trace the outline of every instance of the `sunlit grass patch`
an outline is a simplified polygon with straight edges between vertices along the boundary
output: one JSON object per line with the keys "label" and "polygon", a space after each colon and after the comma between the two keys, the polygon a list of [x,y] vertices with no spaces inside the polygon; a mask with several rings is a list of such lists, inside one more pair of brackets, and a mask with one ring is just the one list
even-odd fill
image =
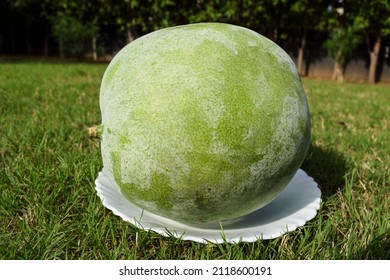
{"label": "sunlit grass patch", "polygon": [[167,237],[135,228],[104,208],[94,189],[94,181],[102,167],[99,142],[87,138],[86,128],[100,122],[99,98],[100,83],[106,64],[16,63],[0,63],[0,259],[390,259],[390,222],[389,200],[390,174],[390,120],[390,85],[343,84],[326,81],[303,79],[311,112],[312,130],[312,143],[302,168],[319,183],[323,194],[321,208],[317,216],[304,226],[273,240],[261,240],[251,243],[225,244],[204,244]]}

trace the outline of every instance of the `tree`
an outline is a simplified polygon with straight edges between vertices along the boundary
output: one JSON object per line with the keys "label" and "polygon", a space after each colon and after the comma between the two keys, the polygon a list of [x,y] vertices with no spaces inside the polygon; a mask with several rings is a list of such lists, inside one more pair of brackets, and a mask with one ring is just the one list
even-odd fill
{"label": "tree", "polygon": [[204,22],[219,22],[232,23],[236,21],[238,15],[241,11],[240,7],[238,6],[241,1],[228,0],[224,1],[212,0],[200,0],[196,1],[188,1],[194,4],[187,5],[188,9],[187,11],[189,23]]}
{"label": "tree", "polygon": [[[7,20],[4,22],[0,22],[2,26],[3,25],[8,26],[11,32],[10,36],[12,41],[12,53],[20,46],[22,42],[25,47],[26,51],[28,55],[32,55],[33,53],[32,41],[35,39],[31,34],[32,29],[37,26],[47,25],[45,18],[42,18],[41,5],[38,0],[4,0],[0,5],[0,18]],[[47,51],[45,49],[44,53],[47,55]],[[24,37],[24,41],[20,39]],[[46,46],[48,44],[43,44]]]}
{"label": "tree", "polygon": [[239,18],[241,23],[246,25],[248,27],[253,29],[266,36],[275,42],[278,43],[280,39],[287,37],[285,32],[289,23],[288,19],[288,15],[291,7],[291,0],[260,0],[256,1],[252,0],[243,0],[240,7],[242,8],[242,14]]}
{"label": "tree", "polygon": [[325,42],[325,46],[330,56],[334,61],[334,69],[332,77],[333,80],[336,80],[341,82],[344,81],[344,71],[345,63],[350,54],[354,51],[360,42],[360,39],[356,32],[355,28],[352,26],[347,26],[349,27],[338,28],[330,35],[329,39]]}
{"label": "tree", "polygon": [[128,43],[136,39],[139,35],[137,31],[138,27],[142,26],[144,19],[147,20],[147,18],[143,14],[141,1],[137,0],[122,0],[124,1],[110,3],[112,4],[107,7],[106,13],[110,16],[111,20],[111,24],[114,23],[118,28],[121,32],[125,32]]}
{"label": "tree", "polygon": [[[66,51],[70,54],[77,53],[82,49],[84,50],[87,48],[80,46],[84,44],[84,37],[89,37],[92,44],[92,50],[96,50],[96,43],[97,29],[98,25],[96,19],[99,15],[99,7],[101,2],[105,2],[110,0],[95,0],[79,2],[75,0],[59,0],[55,1],[49,0],[6,0],[9,4],[9,10],[14,12],[23,18],[23,20],[19,20],[22,24],[26,24],[26,29],[33,25],[37,22],[44,25],[43,48],[44,55],[48,57],[49,51],[49,41],[50,31],[60,45],[60,53],[62,57]],[[30,39],[30,33],[28,29],[25,32],[28,54],[31,54],[31,48],[29,43]],[[75,44],[67,44],[65,43],[67,50],[64,50],[64,40],[70,41],[74,40]],[[34,30],[34,35],[41,34]],[[83,40],[80,40],[81,33],[83,33]],[[76,44],[77,42],[81,45]]]}
{"label": "tree", "polygon": [[369,83],[375,83],[379,57],[383,39],[386,36],[390,35],[390,2],[387,0],[358,0],[352,8],[353,8],[356,15],[356,20],[361,23],[363,32],[365,36],[370,60],[368,79]]}
{"label": "tree", "polygon": [[103,19],[106,14],[106,10],[110,5],[110,0],[93,0],[87,1],[65,0],[49,1],[51,0],[44,0],[43,3],[46,3],[44,10],[51,23],[53,35],[57,40],[60,50],[60,55],[62,58],[66,54],[80,56],[90,53],[94,61],[98,59],[98,40],[99,28],[102,24],[101,20]]}
{"label": "tree", "polygon": [[327,25],[330,31],[330,34],[324,45],[330,56],[334,61],[334,67],[332,79],[342,82],[344,79],[344,70],[346,61],[356,49],[360,42],[360,36],[359,32],[362,28],[361,21],[356,19],[356,16],[350,8],[349,1],[345,0],[335,1],[335,5],[329,7],[329,15]]}
{"label": "tree", "polygon": [[297,31],[300,38],[298,49],[297,69],[300,75],[306,75],[306,72],[304,68],[304,61],[305,51],[308,39],[308,30],[320,30],[325,28],[324,24],[328,12],[327,9],[330,4],[330,0],[319,0],[314,2],[307,0],[290,0],[291,4],[289,13],[288,18],[288,22],[290,23],[288,27],[290,31]]}
{"label": "tree", "polygon": [[[94,41],[95,36],[96,32],[93,26],[88,25],[84,25],[81,21],[76,18],[72,16],[65,16],[56,17],[53,23],[53,34],[59,43],[60,53],[61,58],[65,57],[65,55],[74,56],[81,58],[81,56],[88,52],[90,43],[92,38],[92,49],[95,42]],[[97,60],[97,56],[94,56],[94,59]],[[94,51],[96,52],[96,48]]]}
{"label": "tree", "polygon": [[126,33],[127,41],[128,43],[136,39],[142,33],[144,34],[165,27],[188,23],[189,21],[189,17],[197,2],[188,0],[184,1],[162,0],[124,0],[119,2],[111,1],[111,5],[107,7],[106,12],[115,23],[119,30]]}

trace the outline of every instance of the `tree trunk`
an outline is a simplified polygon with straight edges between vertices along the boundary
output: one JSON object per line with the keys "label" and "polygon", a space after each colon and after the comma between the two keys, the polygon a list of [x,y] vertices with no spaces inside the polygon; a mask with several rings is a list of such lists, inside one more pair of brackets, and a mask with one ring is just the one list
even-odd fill
{"label": "tree trunk", "polygon": [[368,82],[372,84],[374,84],[376,81],[376,72],[378,63],[378,59],[381,46],[381,43],[382,39],[380,35],[377,35],[374,45],[373,49],[370,52],[370,58],[369,73]]}
{"label": "tree trunk", "polygon": [[46,29],[44,36],[43,49],[45,59],[46,58],[49,56],[49,39],[48,32]]}
{"label": "tree trunk", "polygon": [[307,38],[307,30],[305,29],[302,34],[300,48],[299,46],[298,53],[298,58],[297,65],[298,73],[303,76],[307,75],[306,74],[304,70],[303,59],[304,61],[304,54]]}
{"label": "tree trunk", "polygon": [[278,28],[274,28],[273,30],[272,37],[274,42],[277,43],[277,42],[279,38],[279,32]]}
{"label": "tree trunk", "polygon": [[93,33],[92,40],[92,53],[93,61],[97,61],[98,60],[97,51],[97,40],[96,35],[97,34]]}
{"label": "tree trunk", "polygon": [[135,34],[133,27],[132,29],[131,27],[127,29],[127,43],[130,43],[136,39],[137,37],[136,32]]}
{"label": "tree trunk", "polygon": [[344,80],[343,66],[342,63],[335,61],[334,66],[333,74],[331,79],[339,82],[343,82]]}

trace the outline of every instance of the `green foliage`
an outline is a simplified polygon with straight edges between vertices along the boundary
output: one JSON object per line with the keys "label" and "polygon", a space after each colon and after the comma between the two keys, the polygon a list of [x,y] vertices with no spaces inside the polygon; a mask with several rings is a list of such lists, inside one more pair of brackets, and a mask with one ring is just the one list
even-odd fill
{"label": "green foliage", "polygon": [[[63,17],[74,19],[77,26],[77,34],[83,33],[81,26],[94,26],[97,31],[102,30],[107,26],[126,32],[136,29],[146,33],[164,27],[202,21],[219,21],[232,23],[251,28],[277,41],[295,36],[305,30],[327,31],[359,24],[363,28],[359,35],[366,34],[375,35],[379,32],[381,36],[388,36],[390,32],[390,2],[386,0],[367,0],[345,1],[323,0],[316,1],[302,0],[243,0],[239,1],[229,0],[185,0],[181,1],[165,0],[125,0],[121,1],[105,0],[78,1],[74,0],[22,0],[12,1],[8,0],[1,3],[0,18],[9,13],[15,13],[24,24],[29,25],[40,17],[49,23],[52,30],[57,30],[63,28],[70,30],[67,24],[63,24]],[[335,6],[344,8],[344,15],[338,14]],[[54,34],[58,40],[59,34]]]}
{"label": "green foliage", "polygon": [[60,46],[60,52],[64,55],[75,56],[79,57],[92,49],[90,47],[92,38],[96,32],[96,28],[93,24],[87,25],[82,24],[82,22],[75,18],[70,16],[64,16],[60,17],[53,18],[53,34]]}
{"label": "green foliage", "polygon": [[332,32],[330,36],[324,45],[327,50],[330,57],[334,59],[338,63],[341,65],[345,63],[346,59],[352,54],[357,47],[361,41],[359,36],[353,27],[349,26],[345,28],[340,28]]}
{"label": "green foliage", "polygon": [[196,5],[192,6],[192,10],[189,16],[189,22],[193,23],[198,22],[234,22],[235,12],[237,9],[237,1],[228,0],[226,1],[197,1]]}
{"label": "green foliage", "polygon": [[351,9],[355,17],[355,22],[360,23],[363,31],[367,34],[386,36],[390,35],[390,2],[387,0],[374,0],[376,1],[368,0],[357,0],[355,5],[352,6]]}
{"label": "green foliage", "polygon": [[328,10],[329,2],[331,1],[325,0],[318,0],[314,3],[309,0],[290,0],[290,8],[288,14],[288,21],[287,26],[291,29],[312,29],[323,30],[327,29],[327,19],[330,15],[330,12]]}

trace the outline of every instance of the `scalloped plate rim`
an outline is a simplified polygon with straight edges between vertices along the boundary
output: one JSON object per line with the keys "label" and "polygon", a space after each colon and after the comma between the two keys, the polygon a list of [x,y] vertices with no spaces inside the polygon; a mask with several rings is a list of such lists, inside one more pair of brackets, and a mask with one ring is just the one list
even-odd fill
{"label": "scalloped plate rim", "polygon": [[[237,219],[238,221],[219,228],[199,228],[183,224],[145,211],[131,203],[122,195],[117,186],[111,183],[102,169],[95,181],[95,189],[104,206],[125,221],[130,223],[138,228],[145,230],[150,230],[167,237],[172,235],[178,238],[204,243],[222,243],[253,242],[259,239],[273,239],[279,237],[288,232],[294,231],[316,216],[321,204],[321,192],[316,182],[301,169],[299,169],[293,178],[281,194],[266,206],[247,215]],[[279,219],[259,225],[259,218],[265,218],[264,213],[271,212],[275,210],[275,215],[280,214],[285,214],[286,216]],[[283,205],[285,213],[278,213],[278,204]],[[297,204],[297,201],[303,205],[293,205],[299,209],[288,208],[289,205]],[[294,189],[300,191],[294,193]],[[309,202],[304,202],[304,198]],[[272,214],[267,216],[272,218]],[[246,226],[240,224],[250,224]]]}

